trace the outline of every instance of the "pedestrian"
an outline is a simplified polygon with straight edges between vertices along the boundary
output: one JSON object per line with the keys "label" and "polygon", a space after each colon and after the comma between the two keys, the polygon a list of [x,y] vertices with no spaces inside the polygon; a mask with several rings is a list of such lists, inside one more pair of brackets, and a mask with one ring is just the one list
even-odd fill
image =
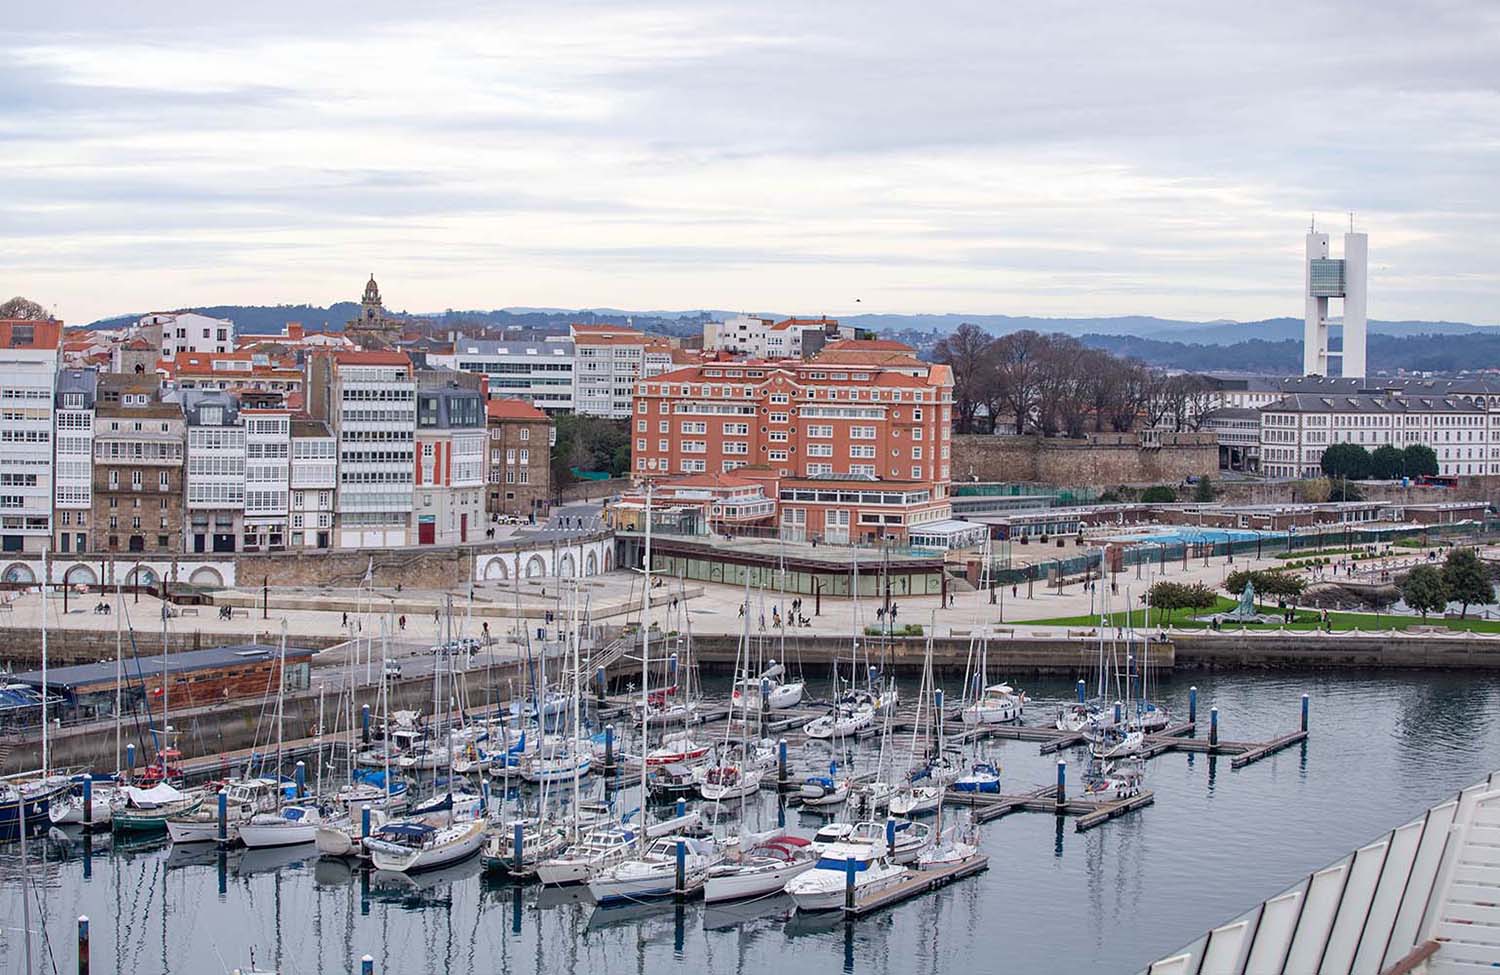
{"label": "pedestrian", "polygon": [[759,626],[760,630],[764,631],[766,627],[765,626],[765,619],[763,611],[759,616]]}
{"label": "pedestrian", "polygon": [[435,626],[440,625],[440,613],[438,610],[434,610],[434,622]]}
{"label": "pedestrian", "polygon": [[1017,598],[1018,593],[1018,589],[1017,585],[1012,584],[1012,595],[1013,599]]}
{"label": "pedestrian", "polygon": [[405,615],[401,615],[398,619],[398,624],[399,630],[404,631],[406,627],[406,619]]}
{"label": "pedestrian", "polygon": [[347,612],[343,612],[342,617],[341,628],[348,628],[348,616]]}
{"label": "pedestrian", "polygon": [[490,640],[490,629],[487,621],[482,621],[482,634],[484,642],[488,644]]}
{"label": "pedestrian", "polygon": [[746,611],[746,606],[743,601],[739,606],[738,615],[739,618],[744,618]]}
{"label": "pedestrian", "polygon": [[890,615],[893,625],[898,613],[898,606],[893,602],[890,607]]}

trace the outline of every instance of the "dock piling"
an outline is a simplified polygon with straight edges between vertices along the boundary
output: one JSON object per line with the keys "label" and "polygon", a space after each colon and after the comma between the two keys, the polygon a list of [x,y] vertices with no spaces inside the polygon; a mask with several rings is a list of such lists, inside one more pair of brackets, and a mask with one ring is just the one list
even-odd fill
{"label": "dock piling", "polygon": [[1189,705],[1188,722],[1192,724],[1196,723],[1197,701],[1197,687],[1194,685],[1189,687]]}
{"label": "dock piling", "polygon": [[1219,714],[1217,706],[1210,707],[1210,721],[1209,744],[1211,749],[1217,747],[1219,739]]}
{"label": "dock piling", "polygon": [[77,949],[77,963],[79,975],[89,975],[90,967],[90,943],[89,918],[85,915],[80,915],[77,922],[78,926],[77,935],[78,942]]}
{"label": "dock piling", "polygon": [[304,761],[299,760],[296,764],[294,770],[295,796],[299,801],[306,795],[306,766]]}
{"label": "dock piling", "polygon": [[684,897],[686,893],[686,849],[685,840],[678,839],[676,845],[675,874],[675,894],[679,899]]}
{"label": "dock piling", "polygon": [[229,841],[227,829],[227,790],[221,789],[217,795],[217,835],[218,843],[222,846],[227,846]]}
{"label": "dock piling", "polygon": [[777,775],[778,787],[779,791],[785,791],[788,779],[788,749],[787,742],[785,738],[778,740]]}
{"label": "dock piling", "polygon": [[605,740],[604,769],[607,775],[612,775],[615,771],[614,745],[615,735],[615,727],[611,724],[605,727]]}
{"label": "dock piling", "polygon": [[361,739],[363,744],[368,745],[371,739],[370,728],[370,708],[368,704],[363,704],[361,707]]}
{"label": "dock piling", "polygon": [[1060,808],[1066,803],[1066,773],[1067,763],[1065,759],[1059,759],[1057,763],[1057,775],[1056,802]]}
{"label": "dock piling", "polygon": [[855,911],[856,905],[855,891],[856,875],[856,860],[851,857],[845,860],[845,911],[851,914]]}
{"label": "dock piling", "polygon": [[1309,730],[1309,716],[1310,702],[1309,695],[1305,693],[1301,695],[1301,731],[1305,733]]}
{"label": "dock piling", "polygon": [[607,680],[605,668],[601,666],[596,669],[596,700],[599,706],[603,706],[606,700],[607,688]]}
{"label": "dock piling", "polygon": [[362,803],[360,813],[360,823],[361,839],[368,838],[370,834],[371,820],[371,811],[368,803]]}
{"label": "dock piling", "polygon": [[86,828],[94,826],[92,783],[92,773],[87,773],[83,781],[83,789],[84,823]]}
{"label": "dock piling", "polygon": [[374,962],[371,955],[367,954],[361,958],[361,975],[373,975],[374,971]]}
{"label": "dock piling", "polygon": [[1076,683],[1075,687],[1076,691],[1076,699],[1079,704],[1084,703],[1086,699],[1086,695],[1087,687],[1086,683],[1083,679],[1079,679]]}
{"label": "dock piling", "polygon": [[686,800],[683,798],[678,798],[675,807],[675,813],[676,817],[680,818],[686,815]]}
{"label": "dock piling", "polygon": [[135,765],[135,746],[133,742],[126,745],[126,769],[133,773]]}
{"label": "dock piling", "polygon": [[518,874],[523,870],[523,823],[518,821],[513,824],[513,859],[512,870]]}
{"label": "dock piling", "polygon": [[1114,724],[1118,725],[1122,723],[1123,717],[1123,702],[1117,700],[1113,706],[1113,718]]}

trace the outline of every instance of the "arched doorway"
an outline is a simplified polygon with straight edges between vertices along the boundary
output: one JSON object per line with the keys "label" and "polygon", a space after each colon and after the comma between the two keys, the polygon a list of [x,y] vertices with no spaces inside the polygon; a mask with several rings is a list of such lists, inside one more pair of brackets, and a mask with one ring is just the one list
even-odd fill
{"label": "arched doorway", "polygon": [[586,570],[586,575],[591,576],[596,575],[598,571],[598,561],[596,552],[589,551],[585,562]]}
{"label": "arched doorway", "polygon": [[192,585],[208,588],[223,588],[224,582],[221,574],[214,567],[202,566],[192,572],[188,582]]}
{"label": "arched doorway", "polygon": [[508,571],[503,559],[499,557],[494,557],[487,562],[484,569],[483,578],[487,580],[504,580],[508,578]]}
{"label": "arched doorway", "polygon": [[603,559],[605,572],[613,571],[613,551],[612,547],[605,547]]}
{"label": "arched doorway", "polygon": [[558,575],[563,578],[570,578],[575,576],[577,571],[576,561],[572,553],[564,553],[559,562]]}
{"label": "arched doorway", "polygon": [[142,566],[133,568],[126,578],[125,585],[139,586],[147,588],[153,587],[157,584],[158,575],[150,566]]}
{"label": "arched doorway", "polygon": [[13,563],[5,569],[2,577],[4,582],[16,584],[29,584],[37,582],[37,578],[31,567],[23,563]]}
{"label": "arched doorway", "polygon": [[526,578],[533,578],[540,577],[546,574],[546,567],[545,560],[539,555],[533,554],[526,563],[525,572]]}
{"label": "arched doorway", "polygon": [[98,581],[98,577],[92,567],[82,564],[77,564],[68,569],[64,577],[64,585],[95,585]]}

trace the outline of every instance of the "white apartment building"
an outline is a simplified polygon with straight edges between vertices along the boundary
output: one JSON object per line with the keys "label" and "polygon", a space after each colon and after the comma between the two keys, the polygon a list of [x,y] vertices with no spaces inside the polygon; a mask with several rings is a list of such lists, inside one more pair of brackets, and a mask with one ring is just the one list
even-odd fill
{"label": "white apartment building", "polygon": [[1500,398],[1477,395],[1409,395],[1405,393],[1379,393],[1332,394],[1292,393],[1261,411],[1261,468],[1270,477],[1319,477],[1323,450],[1332,443],[1352,442],[1372,450],[1387,444],[1399,448],[1421,443],[1435,450],[1441,476],[1500,475]]}
{"label": "white apartment building", "polygon": [[337,441],[324,421],[299,418],[291,420],[290,431],[291,460],[290,477],[290,527],[292,548],[326,549],[332,545],[335,513],[334,498],[338,483],[337,456]]}
{"label": "white apartment building", "polygon": [[723,322],[708,322],[704,324],[704,349],[766,359],[799,358],[814,354],[827,343],[846,338],[852,338],[852,334],[842,330],[837,320],[826,318],[790,318],[779,320],[741,315],[728,318]]}
{"label": "white apartment building", "polygon": [[85,553],[89,551],[88,541],[92,502],[94,409],[97,395],[98,372],[91,369],[63,369],[57,374],[54,419],[54,462],[53,467],[54,551],[58,553]]}
{"label": "white apartment building", "polygon": [[673,349],[668,340],[623,327],[574,324],[571,329],[575,352],[574,383],[574,409],[577,413],[618,419],[631,416],[635,382],[670,370],[674,366]]}
{"label": "white apartment building", "polygon": [[544,341],[480,341],[458,337],[450,354],[428,354],[427,360],[434,367],[487,376],[491,396],[524,399],[540,409],[553,413],[574,410],[575,345],[563,337]]}
{"label": "white apartment building", "polygon": [[242,537],[244,551],[266,551],[281,550],[287,547],[290,494],[291,445],[291,410],[283,408],[246,408],[240,414],[245,433],[246,451],[244,520]]}
{"label": "white apartment building", "polygon": [[52,540],[53,496],[53,419],[59,351],[55,348],[0,348],[0,549],[5,553],[39,553],[49,548]]}
{"label": "white apartment building", "polygon": [[171,360],[180,352],[209,353],[228,353],[236,350],[235,324],[230,320],[213,318],[192,312],[151,313],[138,322],[139,329],[154,340],[159,328],[161,358]]}
{"label": "white apartment building", "polygon": [[335,498],[337,545],[342,548],[405,546],[410,543],[415,465],[416,384],[410,359],[405,353],[386,351],[337,351],[317,354],[310,362],[309,407],[314,417],[327,420],[337,441],[338,486]]}
{"label": "white apartment building", "polygon": [[241,423],[237,398],[221,391],[189,390],[182,393],[182,405],[187,433],[184,549],[190,553],[228,553],[236,551],[244,517],[246,482],[246,433]]}

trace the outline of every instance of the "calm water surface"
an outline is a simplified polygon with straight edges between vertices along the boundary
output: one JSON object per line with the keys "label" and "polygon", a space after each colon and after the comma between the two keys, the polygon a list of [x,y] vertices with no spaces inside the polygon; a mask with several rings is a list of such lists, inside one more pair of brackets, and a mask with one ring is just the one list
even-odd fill
{"label": "calm water surface", "polygon": [[[732,908],[664,905],[598,912],[575,891],[548,891],[485,881],[478,862],[414,878],[363,875],[300,850],[245,853],[172,852],[163,841],[113,849],[105,836],[86,858],[81,841],[34,843],[31,875],[38,885],[47,939],[58,970],[72,970],[75,917],[91,916],[95,972],[219,972],[255,962],[284,974],[357,972],[359,955],[370,952],[380,973],[508,972],[547,975],[686,971],[803,973],[1132,972],[1500,766],[1500,700],[1494,680],[1449,674],[1326,675],[1182,675],[1162,685],[1162,696],[1185,715],[1188,684],[1197,683],[1202,727],[1210,704],[1219,706],[1225,740],[1263,739],[1296,728],[1300,693],[1312,695],[1312,741],[1236,772],[1225,759],[1171,753],[1147,765],[1155,805],[1088,833],[1075,834],[1071,820],[1021,812],[982,828],[991,867],[987,873],[857,922],[795,918],[780,898]],[[1002,763],[1008,792],[1051,783],[1056,759],[1038,755],[1035,743],[994,742],[986,754]],[[0,850],[6,865],[0,898],[0,972],[23,968],[15,845]],[[1039,723],[1071,690],[1071,681],[1032,682],[1029,720]],[[775,823],[776,802],[769,796],[746,816],[754,828]],[[814,828],[821,821],[788,811],[792,821]]]}

